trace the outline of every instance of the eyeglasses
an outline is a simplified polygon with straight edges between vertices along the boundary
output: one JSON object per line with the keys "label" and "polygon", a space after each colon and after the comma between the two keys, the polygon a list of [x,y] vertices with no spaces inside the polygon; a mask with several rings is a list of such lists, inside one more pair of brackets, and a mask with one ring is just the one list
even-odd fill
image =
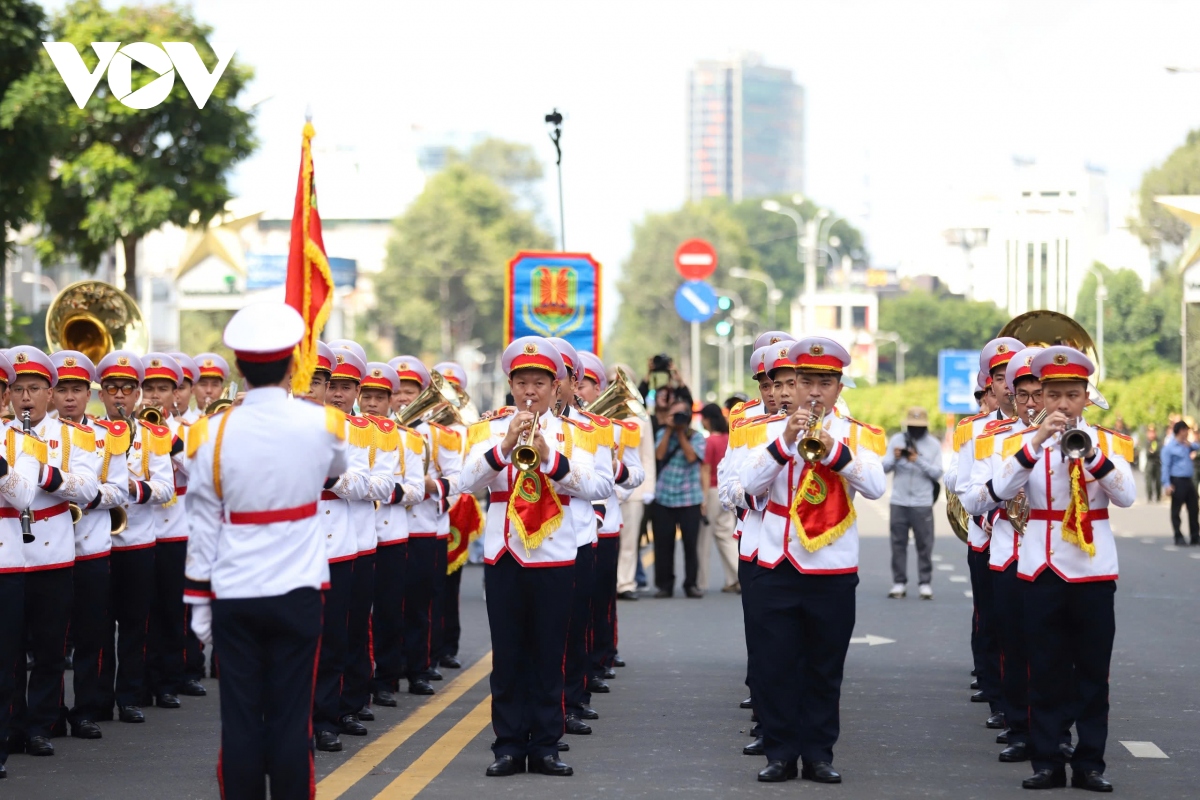
{"label": "eyeglasses", "polygon": [[1036,402],[1041,401],[1043,394],[1042,390],[1032,393],[1024,391],[1020,391],[1015,394],[1015,398],[1018,403],[1026,403],[1032,401]]}
{"label": "eyeglasses", "polygon": [[106,385],[101,388],[111,397],[124,396],[131,396],[138,388],[134,385]]}
{"label": "eyeglasses", "polygon": [[20,395],[27,395],[32,396],[37,395],[49,389],[49,387],[35,386],[12,386],[10,390],[13,394]]}

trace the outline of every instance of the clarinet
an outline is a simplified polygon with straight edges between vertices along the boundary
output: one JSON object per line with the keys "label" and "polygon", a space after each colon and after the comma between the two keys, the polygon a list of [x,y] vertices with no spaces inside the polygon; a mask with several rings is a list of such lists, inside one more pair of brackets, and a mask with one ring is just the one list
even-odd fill
{"label": "clarinet", "polygon": [[[35,539],[31,531],[32,521],[32,513],[30,508],[27,507],[21,511],[19,516],[23,541],[25,543],[32,543]],[[24,410],[22,416],[22,421],[23,435],[27,436],[31,435],[31,425],[30,410]]]}

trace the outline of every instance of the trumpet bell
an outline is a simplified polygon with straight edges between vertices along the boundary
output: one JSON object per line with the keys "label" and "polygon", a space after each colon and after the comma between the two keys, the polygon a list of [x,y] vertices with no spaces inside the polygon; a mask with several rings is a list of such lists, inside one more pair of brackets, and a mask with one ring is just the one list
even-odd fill
{"label": "trumpet bell", "polygon": [[234,399],[221,397],[211,402],[206,407],[204,413],[208,417],[222,412],[234,405]]}
{"label": "trumpet bell", "polygon": [[617,420],[625,420],[635,417],[646,419],[650,418],[636,384],[624,370],[617,366],[613,380],[608,387],[586,409],[591,413]]}
{"label": "trumpet bell", "polygon": [[142,353],[149,347],[149,335],[142,315],[136,303],[130,296],[111,285],[101,281],[87,280],[68,285],[56,296],[47,309],[45,327],[48,349],[55,351],[67,349],[80,351],[95,363],[117,348]]}
{"label": "trumpet bell", "polygon": [[1063,454],[1070,459],[1084,458],[1092,449],[1092,443],[1090,437],[1084,430],[1077,428],[1070,428],[1062,433],[1060,444]]}
{"label": "trumpet bell", "polygon": [[77,504],[73,503],[69,503],[68,506],[72,525],[76,525],[81,519],[83,515],[81,507]]}
{"label": "trumpet bell", "polygon": [[512,456],[513,464],[522,472],[526,472],[534,470],[540,462],[540,458],[535,447],[531,444],[519,444],[514,448]]}
{"label": "trumpet bell", "polygon": [[443,406],[448,405],[456,410],[462,405],[459,390],[439,373],[433,370],[430,374],[431,383],[409,405],[397,412],[396,417],[398,422],[405,427],[410,427],[420,422],[434,421],[435,417],[440,416],[444,410]]}
{"label": "trumpet bell", "polygon": [[160,409],[151,406],[142,409],[136,413],[136,418],[141,421],[146,422],[152,425],[160,426],[164,424],[164,417],[163,413]]}
{"label": "trumpet bell", "polygon": [[970,516],[962,505],[959,497],[954,492],[946,491],[946,512],[949,523],[953,532],[965,545],[968,541]]}
{"label": "trumpet bell", "polygon": [[110,522],[110,535],[115,536],[120,535],[126,530],[128,521],[127,513],[124,508],[119,507],[109,508]]}

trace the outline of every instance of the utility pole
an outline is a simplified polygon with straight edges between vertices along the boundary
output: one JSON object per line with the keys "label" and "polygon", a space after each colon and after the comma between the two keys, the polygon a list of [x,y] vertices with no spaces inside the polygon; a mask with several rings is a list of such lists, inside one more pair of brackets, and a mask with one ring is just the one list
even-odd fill
{"label": "utility pole", "polygon": [[560,143],[562,131],[563,116],[555,107],[550,114],[545,115],[545,122],[552,127],[549,136],[556,149],[556,159],[560,214],[560,249],[565,253],[565,224],[562,177],[562,152]]}

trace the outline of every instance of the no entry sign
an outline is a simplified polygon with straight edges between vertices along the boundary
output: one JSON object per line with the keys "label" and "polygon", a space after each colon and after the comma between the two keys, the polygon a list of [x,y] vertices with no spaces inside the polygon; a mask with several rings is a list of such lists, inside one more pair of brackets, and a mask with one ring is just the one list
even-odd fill
{"label": "no entry sign", "polygon": [[690,239],[681,244],[677,249],[675,255],[675,266],[680,275],[687,280],[702,280],[712,275],[718,265],[717,253],[713,245],[707,241],[700,239]]}

